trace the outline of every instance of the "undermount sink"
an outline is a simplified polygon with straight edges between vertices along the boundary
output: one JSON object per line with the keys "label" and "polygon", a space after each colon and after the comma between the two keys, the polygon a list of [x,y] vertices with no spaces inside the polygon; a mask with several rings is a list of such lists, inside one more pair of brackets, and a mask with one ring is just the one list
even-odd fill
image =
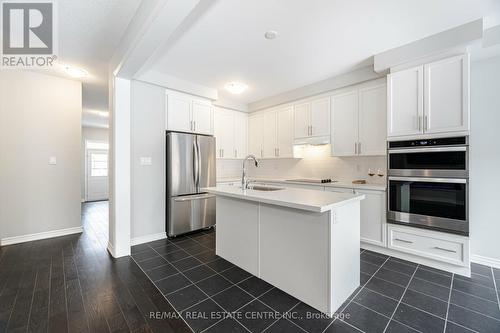
{"label": "undermount sink", "polygon": [[282,190],[285,188],[273,187],[268,186],[254,185],[250,185],[248,189],[259,191],[275,191]]}

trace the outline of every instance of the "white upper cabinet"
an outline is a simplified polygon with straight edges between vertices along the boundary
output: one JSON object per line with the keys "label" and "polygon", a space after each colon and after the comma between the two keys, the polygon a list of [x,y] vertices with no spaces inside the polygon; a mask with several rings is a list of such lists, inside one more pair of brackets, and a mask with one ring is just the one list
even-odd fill
{"label": "white upper cabinet", "polygon": [[312,101],[311,106],[311,136],[330,136],[330,98],[326,97],[328,98],[324,98]]}
{"label": "white upper cabinet", "polygon": [[384,84],[373,87],[361,88],[359,90],[359,139],[358,154],[369,156],[386,154],[386,132],[387,86]]}
{"label": "white upper cabinet", "polygon": [[240,159],[245,157],[247,153],[247,123],[248,125],[247,115],[241,112],[231,110],[217,107],[214,114],[214,134],[216,138],[216,147],[217,145],[216,157],[220,159]]}
{"label": "white upper cabinet", "polygon": [[358,90],[354,90],[350,92],[334,96],[331,97],[332,113],[332,140],[332,156],[352,156],[357,154],[358,136]]}
{"label": "white upper cabinet", "polygon": [[267,111],[263,113],[263,158],[272,158],[277,157],[277,116],[276,111]]}
{"label": "white upper cabinet", "polygon": [[249,139],[248,146],[248,152],[258,158],[263,158],[263,141],[264,117],[262,113],[254,114],[249,115],[248,120],[248,135]]}
{"label": "white upper cabinet", "polygon": [[401,136],[417,135],[422,133],[423,111],[423,66],[418,67],[412,68],[389,74],[387,77],[387,133],[388,137]]}
{"label": "white upper cabinet", "polygon": [[295,143],[299,144],[306,143],[316,144],[321,143],[329,143],[330,129],[330,98],[328,97],[318,99],[307,102],[294,104],[294,135]]}
{"label": "white upper cabinet", "polygon": [[267,110],[249,115],[249,152],[259,158],[293,158],[294,124],[294,111],[292,106],[288,106]]}
{"label": "white upper cabinet", "polygon": [[216,149],[217,147],[216,156],[218,158],[229,158],[233,157],[232,152],[233,143],[235,130],[233,125],[234,121],[234,115],[232,111],[217,107],[214,113],[214,134],[216,138]]}
{"label": "white upper cabinet", "polygon": [[173,94],[166,94],[167,102],[167,116],[166,118],[167,122],[166,126],[167,130],[180,131],[184,132],[188,132],[192,131],[191,112],[191,103],[190,99],[183,95]]}
{"label": "white upper cabinet", "polygon": [[301,103],[303,104],[298,104],[294,106],[294,134],[295,138],[306,138],[310,136],[310,117],[311,103]]}
{"label": "white upper cabinet", "polygon": [[294,122],[293,107],[289,106],[277,110],[277,157],[286,158],[292,158],[293,156],[294,126]]}
{"label": "white upper cabinet", "polygon": [[213,134],[212,127],[213,129],[212,122],[212,114],[213,110],[212,106],[209,102],[193,100],[192,103],[192,116],[193,132],[204,134]]}
{"label": "white upper cabinet", "polygon": [[349,91],[331,97],[332,114],[331,125],[332,130],[331,137],[332,156],[356,156],[361,155],[365,156],[386,155],[386,101],[387,89],[385,84],[379,84],[375,85],[371,84],[354,87]]}
{"label": "white upper cabinet", "polygon": [[469,56],[464,54],[416,67],[388,74],[388,95],[387,136],[391,138],[396,137],[420,136],[429,137],[437,134],[442,135],[455,135],[460,134],[467,135],[469,131]]}
{"label": "white upper cabinet", "polygon": [[424,100],[425,113],[424,120],[424,129],[426,133],[436,133],[466,131],[469,129],[469,76],[469,62],[467,54],[424,65],[424,72],[425,85]]}
{"label": "white upper cabinet", "polygon": [[167,108],[166,113],[166,130],[206,134],[213,134],[213,108],[209,100],[202,100],[191,95],[174,92],[166,90],[166,104]]}
{"label": "white upper cabinet", "polygon": [[245,158],[247,154],[248,132],[248,115],[241,112],[234,112],[234,147],[235,153],[234,151],[235,158],[240,159]]}

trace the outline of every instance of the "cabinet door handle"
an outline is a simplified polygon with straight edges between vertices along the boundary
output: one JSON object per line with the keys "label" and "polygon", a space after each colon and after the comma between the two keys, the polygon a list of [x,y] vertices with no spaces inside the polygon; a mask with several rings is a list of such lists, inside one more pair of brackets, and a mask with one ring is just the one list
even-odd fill
{"label": "cabinet door handle", "polygon": [[237,150],[236,148],[234,152],[234,156],[236,159],[238,155]]}
{"label": "cabinet door handle", "polygon": [[222,150],[222,157],[224,157],[224,149],[220,149]]}
{"label": "cabinet door handle", "polygon": [[424,130],[425,133],[428,129],[428,117],[426,114],[424,117],[424,118],[423,126]]}
{"label": "cabinet door handle", "polygon": [[457,251],[444,248],[436,246],[433,248],[435,249],[451,253],[457,253]]}
{"label": "cabinet door handle", "polygon": [[262,148],[260,152],[261,158],[263,157],[263,152]]}
{"label": "cabinet door handle", "polygon": [[280,155],[280,152],[279,148],[276,148],[277,152],[277,157],[281,156]]}
{"label": "cabinet door handle", "polygon": [[398,241],[409,244],[413,244],[413,242],[411,241],[406,240],[397,238],[394,239],[397,241]]}
{"label": "cabinet door handle", "polygon": [[358,154],[361,154],[362,153],[361,146],[361,142],[358,142]]}

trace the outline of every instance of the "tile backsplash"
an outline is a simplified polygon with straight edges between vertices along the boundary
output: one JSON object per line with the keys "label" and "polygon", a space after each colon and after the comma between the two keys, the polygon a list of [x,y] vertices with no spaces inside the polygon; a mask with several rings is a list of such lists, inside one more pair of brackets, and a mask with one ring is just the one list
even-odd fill
{"label": "tile backsplash", "polygon": [[[328,152],[318,151],[318,147],[305,153],[296,155],[303,156],[303,158],[277,159],[264,159],[260,160],[260,165],[257,169],[249,161],[247,167],[249,177],[276,178],[285,178],[289,179],[298,178],[330,178],[334,180],[350,182],[355,179],[364,179],[369,183],[377,183],[384,184],[386,181],[387,161],[385,156],[342,157],[330,157]],[[242,160],[217,160],[217,178],[236,178],[241,177],[242,165]],[[376,174],[379,169],[384,176],[383,177],[367,175],[369,168]]]}

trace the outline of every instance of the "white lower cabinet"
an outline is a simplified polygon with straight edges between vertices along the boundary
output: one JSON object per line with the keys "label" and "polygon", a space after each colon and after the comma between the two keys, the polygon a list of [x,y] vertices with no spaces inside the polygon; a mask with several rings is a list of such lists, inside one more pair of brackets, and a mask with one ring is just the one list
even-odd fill
{"label": "white lower cabinet", "polygon": [[361,190],[356,189],[354,193],[365,194],[365,199],[361,201],[361,215],[360,219],[361,229],[361,241],[367,243],[380,246],[386,246],[386,193],[381,191]]}
{"label": "white lower cabinet", "polygon": [[466,267],[469,267],[469,241],[468,237],[433,231],[403,226],[389,224],[388,229],[389,237],[388,248],[391,249],[434,260],[449,264]]}
{"label": "white lower cabinet", "polygon": [[365,195],[365,199],[361,201],[360,223],[361,231],[361,242],[379,246],[386,246],[386,211],[385,202],[386,192],[384,191],[368,190],[362,190],[349,188],[345,188],[326,186],[324,190],[328,191],[342,193],[357,193]]}

